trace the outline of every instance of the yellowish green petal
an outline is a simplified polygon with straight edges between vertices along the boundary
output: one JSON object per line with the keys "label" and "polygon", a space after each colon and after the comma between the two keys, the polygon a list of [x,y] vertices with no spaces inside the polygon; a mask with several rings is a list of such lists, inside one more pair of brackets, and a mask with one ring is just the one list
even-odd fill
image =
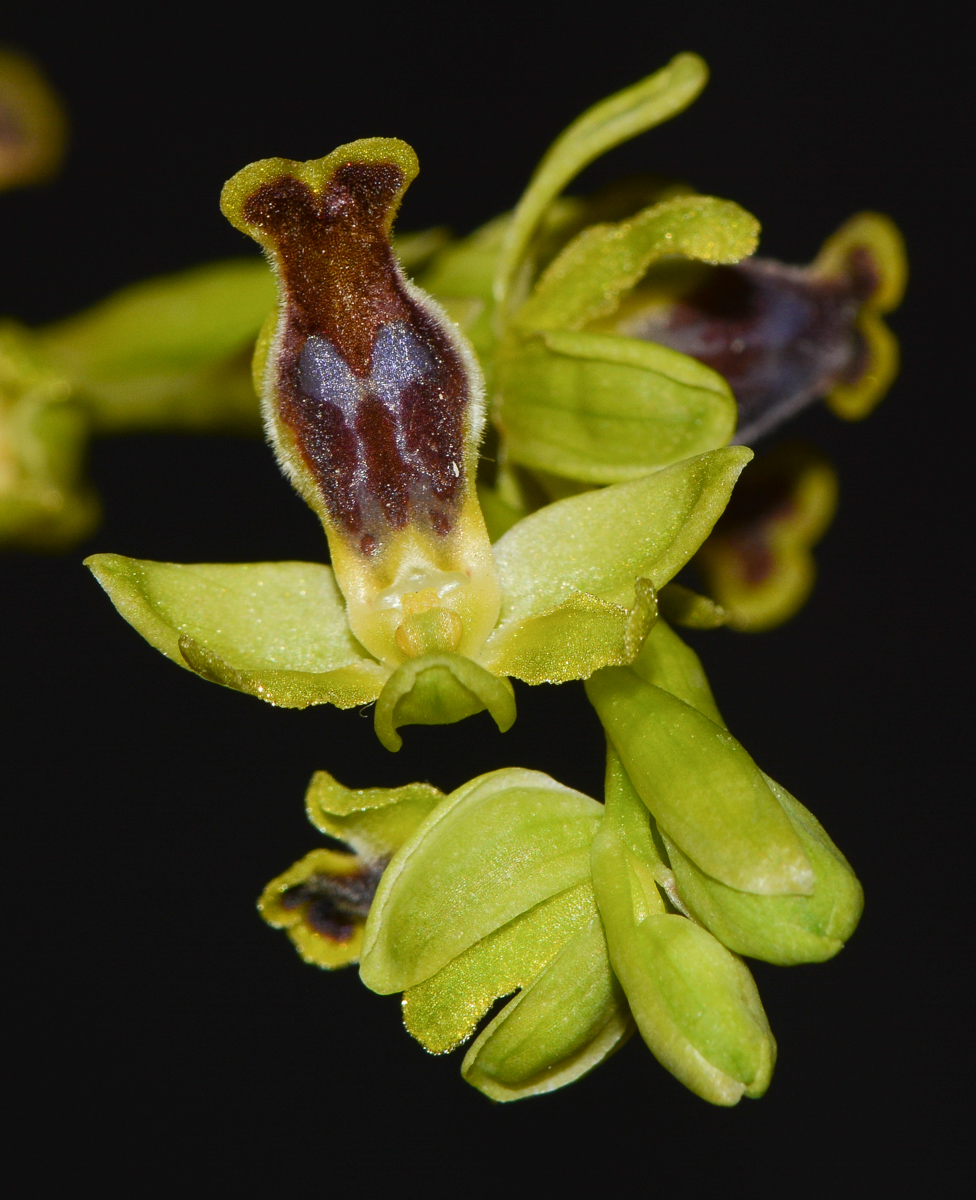
{"label": "yellowish green petal", "polygon": [[623,992],[608,964],[606,941],[600,917],[596,916],[561,949],[554,961],[489,1023],[467,1052],[461,1068],[464,1079],[495,1101],[505,1102],[550,1092],[580,1078],[622,1045],[635,1029]]}
{"label": "yellowish green petal", "polygon": [[610,315],[616,308],[622,294],[638,283],[652,263],[668,255],[717,263],[733,263],[754,252],[758,242],[759,226],[755,218],[735,203],[706,196],[681,196],[659,203],[620,223],[591,225],[566,246],[545,271],[529,297],[512,317],[512,328],[523,334],[563,330],[578,330],[591,321]]}
{"label": "yellowish green petal", "polygon": [[597,916],[591,886],[587,880],[541,902],[478,941],[424,981],[408,989],[402,999],[405,1028],[432,1054],[448,1053],[469,1038],[496,1000],[529,986],[553,960],[568,941]]}
{"label": "yellowish green petal", "polygon": [[513,768],[493,772],[470,781],[438,806],[397,853],[385,872],[370,913],[360,971],[365,985],[381,994],[407,990],[431,977],[474,944],[552,896],[586,882],[589,871],[589,844],[603,809],[594,801],[537,772]]}
{"label": "yellowish green petal", "polygon": [[697,55],[685,53],[676,56],[668,65],[639,83],[600,102],[585,112],[558,137],[541,161],[517,207],[499,259],[494,286],[495,297],[500,303],[506,299],[525,251],[546,209],[565,187],[583,168],[610,149],[667,120],[692,103],[707,81],[707,67]]}
{"label": "yellowish green petal", "polygon": [[407,839],[421,822],[444,798],[444,793],[429,783],[413,783],[393,788],[347,788],[325,771],[318,771],[313,776],[306,793],[306,812],[312,824],[322,832],[346,843],[361,855],[370,858],[389,858]]}
{"label": "yellowish green petal", "polygon": [[376,699],[388,673],[366,655],[350,633],[341,596],[328,566],[306,563],[204,564],[182,565],[139,560],[113,554],[99,554],[85,560],[120,612],[150,643],[175,662],[224,684],[292,708],[327,702],[349,707]]}

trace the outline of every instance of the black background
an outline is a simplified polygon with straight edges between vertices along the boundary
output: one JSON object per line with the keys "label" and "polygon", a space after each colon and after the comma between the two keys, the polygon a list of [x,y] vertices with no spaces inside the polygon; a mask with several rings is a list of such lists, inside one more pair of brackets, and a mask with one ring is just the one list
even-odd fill
{"label": "black background", "polygon": [[404,206],[401,229],[447,222],[462,232],[513,203],[546,143],[585,106],[693,48],[709,60],[714,81],[693,109],[589,169],[581,188],[628,170],[660,170],[742,203],[763,220],[763,253],[802,263],[850,212],[869,207],[890,213],[905,231],[913,270],[908,297],[892,322],[903,342],[904,372],[870,420],[847,426],[817,408],[794,425],[836,458],[843,492],[838,520],[818,551],[822,574],[812,602],[784,629],[754,638],[722,631],[695,638],[730,724],[761,764],[818,814],[864,880],[868,908],[852,944],[831,964],[783,970],[758,964],[756,973],[781,1053],[767,1098],[719,1111],[683,1091],[636,1041],[571,1089],[511,1106],[494,1106],[459,1080],[459,1055],[433,1060],[402,1031],[396,999],[367,993],[352,970],[328,976],[302,964],[285,938],[259,922],[253,902],[265,882],[318,842],[301,809],[306,779],[321,766],[355,787],[427,778],[446,789],[497,765],[530,765],[600,795],[601,735],[579,687],[519,689],[520,719],[503,738],[484,715],[449,729],[409,729],[396,757],[377,746],[368,714],[279,711],[176,670],[119,619],[79,562],[95,549],[177,561],[323,558],[324,539],[259,442],[171,437],[122,439],[95,444],[90,465],[108,515],[89,545],[59,557],[8,556],[1,561],[7,830],[5,929],[16,965],[5,988],[18,1003],[14,1049],[25,1068],[15,1094],[37,1183],[59,1172],[139,1196],[157,1186],[191,1196],[222,1183],[252,1195],[266,1170],[279,1189],[319,1185],[375,1192],[389,1183],[441,1191],[583,1185],[588,1167],[605,1183],[660,1189],[721,1183],[734,1195],[880,1184],[885,1168],[941,1181],[964,1088],[971,936],[962,914],[972,867],[965,643],[971,621],[968,429],[972,393],[972,218],[963,34],[938,6],[709,5],[607,2],[573,12],[556,5],[267,5],[247,23],[237,7],[148,10],[41,4],[8,6],[0,36],[35,53],[66,99],[74,130],[64,177],[48,188],[0,197],[0,310],[35,322],[66,314],[139,277],[251,249],[216,208],[221,182],[245,163],[270,154],[309,159],[362,135],[400,135],[417,148],[423,169]]}

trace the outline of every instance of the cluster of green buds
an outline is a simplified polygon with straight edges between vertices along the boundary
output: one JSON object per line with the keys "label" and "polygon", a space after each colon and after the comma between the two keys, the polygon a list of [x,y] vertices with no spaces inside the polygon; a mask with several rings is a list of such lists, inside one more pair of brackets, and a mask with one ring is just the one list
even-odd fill
{"label": "cluster of green buds", "polygon": [[[399,203],[419,168],[412,148],[393,138],[360,139],[310,163],[271,158],[246,166],[224,186],[223,213],[263,249],[274,281],[274,304],[259,333],[252,367],[266,431],[283,470],[323,523],[332,563],[177,564],[100,554],[86,560],[122,615],[170,660],[202,677],[283,707],[372,704],[379,742],[396,751],[406,724],[449,724],[486,709],[503,733],[516,718],[513,678],[531,684],[583,680],[608,742],[604,804],[537,772],[514,767],[477,777],[447,796],[428,784],[352,790],[319,772],[307,795],[312,823],[347,847],[315,850],[267,886],[259,907],[311,963],[331,968],[358,961],[363,982],[377,993],[402,993],[405,1026],[433,1054],[450,1051],[475,1035],[462,1064],[463,1077],[497,1101],[544,1093],[582,1076],[638,1029],[654,1056],[690,1089],[718,1105],[765,1092],[776,1047],[743,955],[785,965],[831,958],[855,929],[863,900],[855,875],[814,817],[758,767],[724,726],[697,657],[671,626],[764,628],[795,611],[812,582],[811,547],[829,522],[837,489],[831,467],[803,448],[778,448],[732,491],[753,452],[742,444],[824,394],[843,417],[863,416],[891,380],[896,349],[880,316],[897,302],[905,274],[900,239],[887,219],[867,213],[848,222],[807,269],[756,259],[759,223],[737,205],[661,180],[637,180],[582,201],[562,193],[597,156],[683,110],[705,85],[705,64],[688,54],[581,116],[549,149],[515,210],[456,243],[419,238],[416,282],[408,277],[392,231]],[[694,559],[713,597],[693,593],[674,578]],[[494,470],[485,470],[485,430],[493,446]],[[79,333],[75,347],[104,343]],[[511,999],[478,1031],[498,1000]]]}

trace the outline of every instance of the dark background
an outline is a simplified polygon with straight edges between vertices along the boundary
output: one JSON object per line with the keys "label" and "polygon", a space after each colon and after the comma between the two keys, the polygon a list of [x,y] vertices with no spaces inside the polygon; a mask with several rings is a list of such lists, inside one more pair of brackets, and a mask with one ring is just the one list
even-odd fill
{"label": "dark background", "polygon": [[251,249],[216,207],[222,180],[255,157],[316,157],[360,135],[399,135],[416,146],[423,169],[404,206],[401,229],[448,222],[462,233],[514,202],[547,142],[584,107],[692,48],[709,60],[714,81],[691,111],[613,154],[582,180],[589,187],[625,170],[660,170],[742,203],[763,220],[763,253],[802,263],[848,214],[867,207],[890,213],[905,231],[913,270],[907,300],[891,321],[903,342],[904,371],[869,421],[846,426],[818,407],[794,425],[837,460],[843,495],[838,520],[819,549],[820,579],[812,602],[784,629],[756,637],[721,631],[695,638],[731,726],[764,767],[817,813],[861,875],[868,906],[852,945],[826,966],[755,970],[781,1053],[768,1097],[716,1110],[682,1090],[636,1040],[587,1078],[559,1094],[495,1107],[459,1079],[460,1054],[433,1060],[401,1029],[397,1000],[367,993],[352,970],[329,976],[301,964],[285,937],[260,923],[253,902],[265,882],[318,842],[301,809],[306,779],[323,766],[354,787],[427,778],[446,789],[497,765],[530,765],[600,795],[601,735],[579,687],[519,689],[520,719],[503,738],[484,715],[449,729],[409,729],[399,756],[380,749],[367,714],[279,711],[176,670],[122,623],[79,562],[95,549],[176,561],[323,558],[324,539],[260,442],[140,436],[95,444],[90,468],[107,507],[105,524],[85,547],[59,557],[8,556],[0,561],[6,754],[8,991],[19,1003],[14,1049],[26,1068],[15,1088],[38,1184],[59,1170],[139,1196],[171,1177],[191,1196],[220,1183],[252,1194],[264,1169],[283,1191],[294,1184],[376,1191],[389,1182],[440,1192],[572,1184],[591,1166],[605,1183],[664,1188],[722,1183],[732,1195],[880,1185],[884,1168],[941,1182],[964,1089],[971,936],[962,914],[971,877],[968,674],[961,656],[970,624],[967,430],[971,398],[972,207],[964,101],[971,75],[958,30],[938,5],[778,6],[607,2],[574,13],[557,5],[269,5],[253,25],[236,9],[122,9],[40,3],[7,5],[0,38],[34,52],[66,99],[74,130],[65,174],[49,188],[0,197],[0,310],[36,322],[69,313],[136,278]]}

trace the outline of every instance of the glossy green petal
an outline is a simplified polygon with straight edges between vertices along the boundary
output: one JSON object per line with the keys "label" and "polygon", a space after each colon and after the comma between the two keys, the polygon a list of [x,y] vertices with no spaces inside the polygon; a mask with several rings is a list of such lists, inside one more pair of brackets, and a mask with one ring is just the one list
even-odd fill
{"label": "glossy green petal", "polygon": [[793,828],[751,757],[727,731],[669,692],[645,682],[630,668],[611,667],[596,673],[587,683],[587,693],[639,794],[662,828],[702,870],[736,889],[767,895],[809,895],[813,889],[813,869]]}
{"label": "glossy green petal", "polygon": [[376,859],[389,858],[412,834],[420,823],[445,797],[439,789],[428,783],[413,783],[393,788],[372,788],[354,789],[345,787],[326,771],[318,771],[313,776],[306,793],[306,812],[311,823],[322,832],[347,844],[363,856]]}
{"label": "glossy green petal", "polygon": [[504,1102],[546,1093],[579,1079],[622,1045],[635,1029],[622,989],[609,967],[605,935],[597,915],[566,944],[548,968],[493,1019],[469,1049],[461,1066],[463,1078],[492,1099]]}
{"label": "glossy green petal", "polygon": [[600,102],[585,112],[558,137],[541,161],[517,207],[499,259],[494,288],[497,301],[505,300],[524,253],[545,210],[573,178],[589,163],[615,146],[667,120],[692,103],[707,81],[707,67],[697,55],[685,53],[676,56],[667,66],[640,82]]}
{"label": "glossy green petal", "polygon": [[856,927],[863,909],[863,890],[848,863],[813,815],[779,785],[765,776],[768,785],[781,804],[813,868],[814,882],[812,896],[760,896],[731,889],[703,872],[666,835],[662,835],[681,896],[691,913],[730,949],[747,956],[782,965],[825,961],[839,952]]}
{"label": "glossy green petal", "polygon": [[514,692],[509,681],[492,674],[470,659],[454,653],[431,653],[409,660],[390,675],[377,701],[374,724],[378,738],[388,750],[398,751],[403,741],[396,731],[400,726],[410,724],[450,724],[487,709],[501,731],[506,732],[514,722],[516,715]]}
{"label": "glossy green petal", "polygon": [[[402,1001],[405,1027],[430,1053],[448,1053],[470,1037],[495,1000],[529,986],[574,936],[597,916],[591,885],[586,881],[543,901],[478,941],[427,979],[407,990]],[[609,970],[604,950],[604,969]]]}
{"label": "glossy green petal", "polygon": [[630,610],[635,606],[637,579],[648,579],[653,589],[659,589],[681,569],[705,538],[724,507],[739,472],[752,455],[745,447],[730,447],[684,462],[635,482],[586,493],[554,503],[520,521],[494,545],[495,560],[503,590],[501,621],[478,658],[490,666],[496,652],[512,644],[512,630],[559,608],[579,592]]}
{"label": "glossy green petal", "polygon": [[260,430],[259,403],[251,379],[250,361],[256,337],[275,300],[275,287],[267,265],[258,259],[239,259],[210,264],[130,286],[80,314],[38,331],[38,338],[55,365],[69,376],[90,409],[98,432],[111,433],[147,428],[198,431],[222,428]]}
{"label": "glossy green petal", "polygon": [[510,460],[521,465],[582,482],[605,484],[638,479],[653,470],[726,445],[735,430],[736,405],[727,382],[713,370],[667,347],[616,335],[559,331],[526,342],[513,340],[499,357],[497,371],[500,399],[495,416]]}
{"label": "glossy green petal", "polygon": [[530,295],[512,318],[512,327],[522,333],[580,329],[589,322],[612,314],[622,293],[638,283],[652,263],[666,256],[678,256],[714,263],[733,263],[755,252],[760,228],[756,219],[733,202],[705,196],[679,196],[653,206],[620,223],[592,225],[574,238],[547,268]]}
{"label": "glossy green petal", "polygon": [[710,1103],[735,1105],[742,1095],[760,1096],[767,1088],[775,1059],[775,1045],[753,981],[746,967],[706,931],[685,917],[667,914],[651,868],[657,856],[650,844],[649,824],[640,820],[637,802],[620,790],[607,789],[607,815],[591,845],[593,885],[606,934],[610,960],[644,1040],[659,1061],[686,1086]]}
{"label": "glossy green petal", "polygon": [[168,658],[215,681],[284,706],[300,707],[327,702],[346,708],[371,701],[379,694],[388,673],[366,655],[349,631],[343,602],[329,567],[308,563],[204,564],[182,565],[132,559],[113,554],[98,554],[85,560],[123,617]]}
{"label": "glossy green petal", "polygon": [[513,768],[490,773],[469,782],[438,806],[394,857],[384,875],[369,916],[360,972],[367,987],[382,994],[403,991],[425,981],[472,945],[551,896],[586,882],[589,870],[589,844],[603,808],[594,801],[537,772]]}
{"label": "glossy green petal", "polygon": [[637,580],[635,605],[630,609],[581,592],[550,610],[504,626],[489,644],[491,669],[531,684],[558,683],[587,678],[602,666],[632,662],[657,618],[656,595],[648,580]]}

